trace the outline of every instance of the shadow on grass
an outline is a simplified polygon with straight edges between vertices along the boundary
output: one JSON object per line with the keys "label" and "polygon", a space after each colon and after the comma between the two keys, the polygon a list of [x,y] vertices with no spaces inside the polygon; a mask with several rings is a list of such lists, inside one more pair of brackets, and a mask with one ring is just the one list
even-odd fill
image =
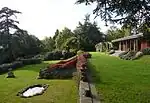
{"label": "shadow on grass", "polygon": [[99,84],[101,81],[100,76],[99,73],[100,75],[99,71],[96,70],[96,66],[94,65],[89,61],[88,62],[88,67],[92,77],[92,81],[96,84]]}

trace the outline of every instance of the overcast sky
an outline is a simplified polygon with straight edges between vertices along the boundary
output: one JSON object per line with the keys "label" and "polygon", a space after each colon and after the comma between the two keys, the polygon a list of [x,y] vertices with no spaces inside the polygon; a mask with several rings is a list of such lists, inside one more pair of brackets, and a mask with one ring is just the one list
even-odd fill
{"label": "overcast sky", "polygon": [[[72,30],[74,30],[76,26],[77,26],[79,21],[83,21],[85,14],[90,13],[88,14],[92,14],[92,11],[95,7],[95,5],[89,6],[88,7],[83,4],[81,5],[75,5],[76,0],[0,0],[0,8],[5,7],[9,7],[10,9],[14,9],[19,11],[23,13],[16,16],[18,16],[19,23],[20,21],[19,27],[26,30],[31,34],[36,35],[39,39],[43,39],[46,36],[53,36],[57,28],[58,29],[62,29],[65,27],[67,27],[71,29]],[[97,21],[98,24],[101,29],[102,32],[104,32],[110,27],[106,27],[104,22],[101,21],[99,17],[98,18],[94,20]],[[93,21],[94,17],[94,15],[91,16],[91,21]]]}

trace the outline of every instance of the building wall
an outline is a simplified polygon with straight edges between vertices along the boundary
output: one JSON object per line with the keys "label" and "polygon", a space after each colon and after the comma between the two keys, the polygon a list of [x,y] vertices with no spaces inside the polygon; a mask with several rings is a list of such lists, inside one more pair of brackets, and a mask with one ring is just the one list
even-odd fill
{"label": "building wall", "polygon": [[150,48],[150,43],[149,43],[146,41],[141,41],[141,50],[145,48]]}

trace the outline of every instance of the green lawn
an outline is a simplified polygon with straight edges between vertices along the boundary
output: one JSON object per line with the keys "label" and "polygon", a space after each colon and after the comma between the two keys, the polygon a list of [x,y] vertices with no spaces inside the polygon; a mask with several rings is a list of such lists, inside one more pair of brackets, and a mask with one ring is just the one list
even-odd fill
{"label": "green lawn", "polygon": [[93,77],[93,79],[95,83],[100,97],[102,102],[107,103],[150,103],[150,56],[145,56],[142,58],[138,60],[132,61],[120,60],[119,58],[110,56],[104,54],[98,53],[92,53],[92,57],[89,61],[89,66],[91,69]]}
{"label": "green lawn", "polygon": [[[78,91],[76,85],[74,81],[70,79],[71,80],[40,80],[36,79],[38,75],[39,69],[48,65],[49,64],[43,63],[42,64],[34,65],[29,65],[22,68],[18,69],[15,71],[14,72],[16,76],[16,78],[12,79],[7,79],[6,76],[7,74],[0,75],[0,103],[77,103],[78,95]],[[49,86],[48,88],[43,95],[37,96],[30,98],[21,98],[17,96],[16,97],[17,92],[18,92],[25,87],[32,85],[34,84],[49,84]],[[50,61],[49,63],[51,63]]]}

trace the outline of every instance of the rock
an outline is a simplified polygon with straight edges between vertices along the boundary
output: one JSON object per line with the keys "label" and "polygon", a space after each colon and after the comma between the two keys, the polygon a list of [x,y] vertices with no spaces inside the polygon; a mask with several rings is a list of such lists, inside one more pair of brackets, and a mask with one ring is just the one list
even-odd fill
{"label": "rock", "polygon": [[15,78],[14,72],[13,74],[11,67],[8,72],[8,74],[7,78]]}

